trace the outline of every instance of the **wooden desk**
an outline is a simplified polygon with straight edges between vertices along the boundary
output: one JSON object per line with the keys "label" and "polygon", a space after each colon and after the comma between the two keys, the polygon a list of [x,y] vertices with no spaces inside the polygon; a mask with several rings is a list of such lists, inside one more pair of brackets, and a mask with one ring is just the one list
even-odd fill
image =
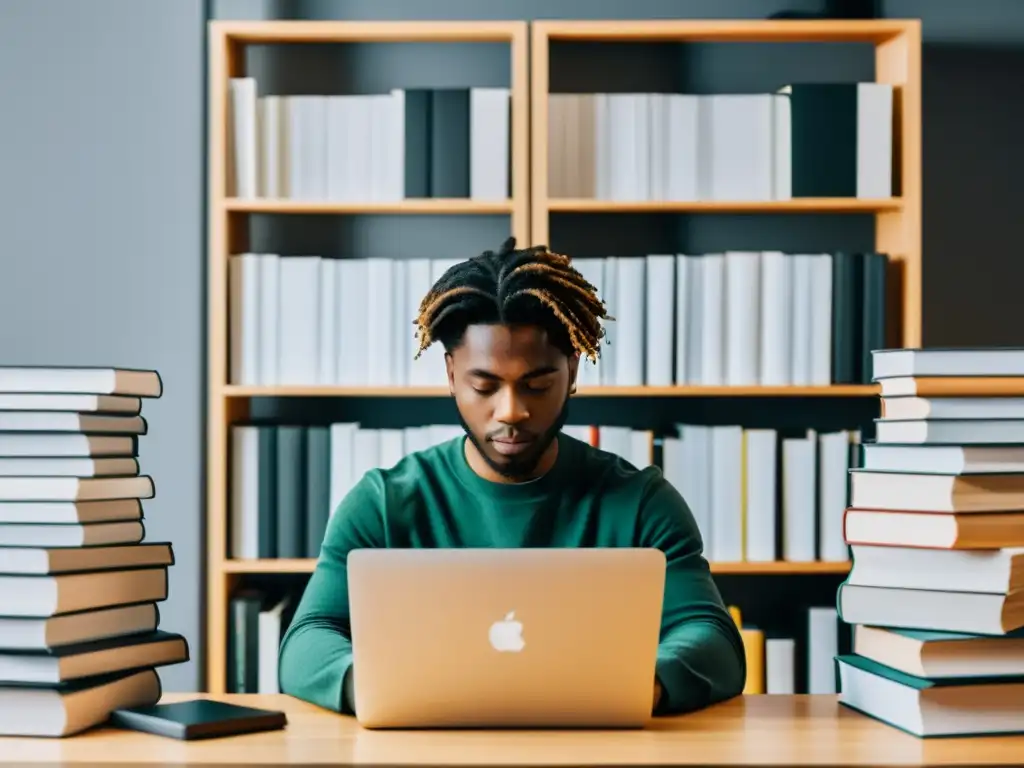
{"label": "wooden desk", "polygon": [[[283,709],[290,719],[287,730],[188,743],[146,734],[103,728],[62,740],[0,738],[0,763],[21,765],[33,763],[115,765],[119,763],[145,764],[284,764],[541,765],[741,765],[745,764],[818,765],[1006,765],[1024,762],[1024,736],[920,740],[840,706],[834,696],[745,696],[691,715],[658,719],[644,731],[370,731],[361,729],[352,718],[331,713],[285,696],[223,696],[227,700],[261,707]],[[165,697],[168,701],[191,697],[178,694]]]}

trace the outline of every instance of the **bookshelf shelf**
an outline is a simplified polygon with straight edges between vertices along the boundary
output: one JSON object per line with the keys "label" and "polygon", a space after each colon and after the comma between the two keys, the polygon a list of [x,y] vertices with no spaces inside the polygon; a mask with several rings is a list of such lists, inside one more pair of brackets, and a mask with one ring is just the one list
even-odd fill
{"label": "bookshelf shelf", "polygon": [[[848,562],[778,562],[727,562],[710,564],[712,572],[721,575],[765,575],[846,574],[851,566]],[[223,562],[222,571],[227,574],[271,574],[310,573],[315,569],[316,559],[272,559],[270,560],[227,560]]]}
{"label": "bookshelf shelf", "polygon": [[406,214],[435,215],[512,214],[515,209],[513,201],[485,201],[466,199],[409,199],[390,201],[356,202],[274,199],[247,199],[231,198],[224,201],[224,211],[236,213],[269,214]]}
{"label": "bookshelf shelf", "polygon": [[[599,386],[579,389],[574,397],[803,397],[877,397],[880,389],[875,385],[831,385],[827,386],[699,386],[663,387],[645,386],[633,387]],[[259,397],[446,397],[450,394],[446,387],[372,387],[300,386],[250,386],[228,385],[221,390],[222,396],[234,398]]]}
{"label": "bookshelf shelf", "polygon": [[551,213],[721,213],[781,214],[786,213],[837,213],[868,214],[886,211],[899,211],[904,203],[900,198],[880,199],[822,198],[799,198],[787,200],[763,201],[663,201],[657,200],[623,201],[591,199],[550,198],[546,209]]}

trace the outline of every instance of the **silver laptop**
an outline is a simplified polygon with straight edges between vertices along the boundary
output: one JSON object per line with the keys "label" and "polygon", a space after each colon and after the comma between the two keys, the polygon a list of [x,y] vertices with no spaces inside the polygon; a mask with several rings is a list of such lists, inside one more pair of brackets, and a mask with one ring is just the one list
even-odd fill
{"label": "silver laptop", "polygon": [[651,718],[657,649],[660,634],[666,562],[661,550],[644,548],[554,549],[367,549],[350,552],[347,563],[354,664],[355,702],[358,721],[366,728],[577,727],[643,727]]}

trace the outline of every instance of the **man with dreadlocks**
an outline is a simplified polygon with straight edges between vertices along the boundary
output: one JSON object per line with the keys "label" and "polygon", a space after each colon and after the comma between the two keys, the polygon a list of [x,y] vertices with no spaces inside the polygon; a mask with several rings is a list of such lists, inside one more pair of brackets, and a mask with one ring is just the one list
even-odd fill
{"label": "man with dreadlocks", "polygon": [[657,547],[666,554],[667,565],[661,634],[652,691],[654,714],[695,710],[742,693],[747,669],[741,637],[711,577],[694,517],[677,490],[653,466],[639,470],[619,457],[562,434],[581,358],[597,361],[608,315],[594,288],[572,267],[569,259],[542,246],[518,250],[510,238],[498,252],[489,251],[449,268],[422,300],[417,320],[420,353],[434,342],[444,345],[448,381],[466,436],[408,456],[393,467],[368,471],[340,504],[328,525],[319,560],[280,648],[281,691],[329,709],[354,713],[354,677],[345,562],[349,550],[372,547]]}

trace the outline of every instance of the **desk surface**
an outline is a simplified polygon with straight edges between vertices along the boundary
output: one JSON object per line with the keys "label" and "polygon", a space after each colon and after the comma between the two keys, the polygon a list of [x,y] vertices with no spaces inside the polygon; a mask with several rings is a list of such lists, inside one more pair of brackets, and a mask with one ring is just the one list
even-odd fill
{"label": "desk surface", "polygon": [[[840,706],[834,696],[766,695],[741,697],[697,713],[671,718],[657,718],[648,729],[633,731],[377,731],[362,730],[353,718],[328,712],[287,696],[223,696],[224,700],[286,711],[290,723],[286,730],[189,743],[146,734],[101,728],[67,739],[0,739],[0,763],[96,764],[280,764],[545,765],[741,765],[745,764],[820,765],[885,765],[1020,764],[1024,757],[1024,736],[920,740]],[[194,696],[168,695],[165,702]]]}

